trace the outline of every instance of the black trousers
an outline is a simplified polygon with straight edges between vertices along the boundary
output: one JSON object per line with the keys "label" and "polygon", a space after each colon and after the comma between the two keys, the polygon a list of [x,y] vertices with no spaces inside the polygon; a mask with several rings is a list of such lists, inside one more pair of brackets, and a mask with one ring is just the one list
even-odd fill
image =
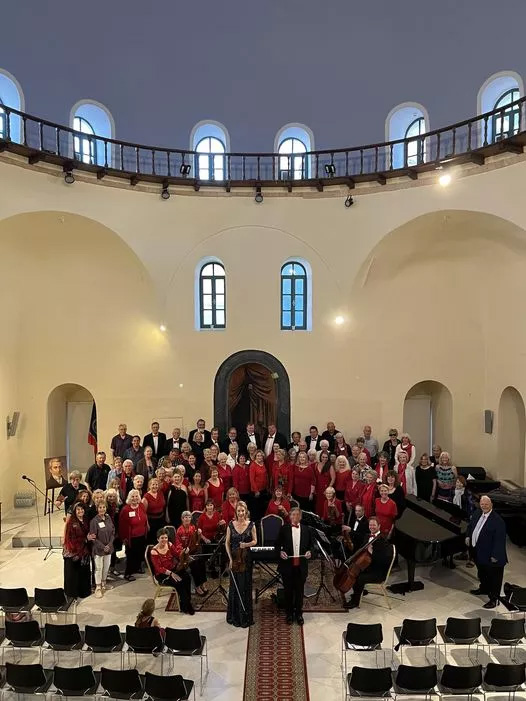
{"label": "black trousers", "polygon": [[146,536],[139,536],[141,537],[131,538],[129,543],[126,547],[126,563],[125,576],[130,576],[139,571],[144,558],[144,556],[146,545]]}
{"label": "black trousers", "polygon": [[287,616],[302,615],[303,611],[304,586],[306,578],[302,571],[300,566],[292,566],[281,572],[284,586],[285,608]]}
{"label": "black trousers", "polygon": [[476,562],[477,566],[477,573],[480,584],[480,588],[483,593],[488,595],[489,599],[496,602],[499,598],[502,586],[504,567],[492,565],[483,565]]}
{"label": "black trousers", "polygon": [[196,587],[200,586],[207,580],[206,573],[206,569],[205,558],[198,557],[190,562],[190,571]]}
{"label": "black trousers", "polygon": [[175,573],[180,577],[181,581],[177,582],[169,575],[163,574],[157,575],[156,578],[159,583],[166,586],[172,586],[177,592],[179,596],[181,611],[186,612],[189,608],[191,604],[191,581],[189,573],[185,570]]}
{"label": "black trousers", "polygon": [[360,602],[361,596],[366,584],[371,583],[378,583],[383,582],[385,578],[385,574],[383,575],[374,572],[368,573],[365,571],[359,575],[355,582],[353,589],[353,593],[351,597],[350,601],[355,604],[359,604]]}

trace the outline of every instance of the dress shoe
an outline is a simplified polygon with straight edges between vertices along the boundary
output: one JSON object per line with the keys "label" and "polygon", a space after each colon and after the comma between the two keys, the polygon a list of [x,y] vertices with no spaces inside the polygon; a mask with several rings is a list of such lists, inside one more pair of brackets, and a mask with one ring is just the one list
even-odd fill
{"label": "dress shoe", "polygon": [[192,616],[195,615],[195,611],[192,605],[190,603],[187,608],[184,612],[185,613]]}
{"label": "dress shoe", "polygon": [[498,604],[499,603],[495,600],[490,600],[485,604],[484,603],[483,608],[486,609],[490,609],[495,608]]}
{"label": "dress shoe", "polygon": [[343,606],[343,608],[348,610],[350,609],[359,608],[359,604],[350,600],[346,602],[345,602]]}
{"label": "dress shoe", "polygon": [[298,615],[296,618],[296,623],[297,621],[298,625],[303,626],[304,624],[304,620],[303,615]]}
{"label": "dress shoe", "polygon": [[479,588],[476,589],[474,589],[470,590],[470,593],[474,595],[481,595],[485,593]]}
{"label": "dress shoe", "polygon": [[293,616],[291,615],[287,615],[286,618],[286,623],[290,625],[291,624],[293,623]]}

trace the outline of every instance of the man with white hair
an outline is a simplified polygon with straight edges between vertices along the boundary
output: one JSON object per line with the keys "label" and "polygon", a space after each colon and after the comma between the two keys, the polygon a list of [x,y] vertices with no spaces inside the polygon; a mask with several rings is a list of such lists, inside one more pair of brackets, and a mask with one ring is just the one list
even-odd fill
{"label": "man with white hair", "polygon": [[320,442],[320,450],[316,451],[316,458],[318,462],[320,458],[320,456],[321,452],[330,452],[330,444],[328,440],[324,439],[323,438]]}

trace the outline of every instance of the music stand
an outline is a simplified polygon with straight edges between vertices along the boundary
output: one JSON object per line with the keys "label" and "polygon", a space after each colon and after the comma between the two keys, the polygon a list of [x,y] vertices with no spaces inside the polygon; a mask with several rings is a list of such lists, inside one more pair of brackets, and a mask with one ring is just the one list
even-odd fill
{"label": "music stand", "polygon": [[[44,497],[46,506],[45,513],[47,512],[48,522],[48,541],[47,545],[44,544],[44,540],[39,532],[39,538],[42,546],[37,549],[41,550],[47,550],[44,560],[45,562],[55,549],[62,549],[59,547],[53,547],[52,543],[51,524],[51,516],[53,503],[47,494],[42,491],[36,484],[34,480],[24,475],[21,479],[24,479],[32,485],[35,491],[39,493]],[[38,516],[38,503],[36,499],[35,500],[37,511],[37,518]],[[39,529],[40,531],[40,522],[38,517]]]}
{"label": "music stand", "polygon": [[325,583],[325,567],[326,563],[331,563],[331,559],[324,547],[323,547],[322,542],[330,548],[330,542],[326,535],[321,531],[315,528],[312,528],[316,546],[321,554],[320,561],[320,582],[315,595],[315,602],[317,605],[322,589],[329,596],[332,602],[336,601],[335,597],[332,594]]}
{"label": "music stand", "polygon": [[[227,566],[224,568],[221,567],[221,563],[219,560],[219,581],[216,587],[210,591],[202,601],[201,605],[199,606],[198,610],[201,611],[208,600],[218,592],[222,597],[225,605],[228,605],[228,593],[223,586],[222,581],[226,571],[227,571]],[[207,564],[210,566],[221,554],[223,549],[222,547],[226,539],[226,533],[219,541],[213,551],[209,556]]]}

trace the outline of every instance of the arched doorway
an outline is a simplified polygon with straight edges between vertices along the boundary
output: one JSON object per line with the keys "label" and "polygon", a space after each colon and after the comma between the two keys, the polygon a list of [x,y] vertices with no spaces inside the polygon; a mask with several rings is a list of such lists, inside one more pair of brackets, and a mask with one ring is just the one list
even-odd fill
{"label": "arched doorway", "polygon": [[498,453],[499,477],[515,483],[519,486],[525,486],[525,441],[526,419],[524,402],[520,394],[514,387],[507,386],[502,393],[499,405],[498,426]]}
{"label": "arched doorway", "polygon": [[94,461],[94,447],[88,441],[94,398],[90,391],[81,385],[68,383],[59,386],[52,390],[48,398],[47,409],[47,456],[67,456],[68,470],[78,469],[84,473]]}
{"label": "arched doorway", "polygon": [[417,451],[417,459],[422,452],[430,452],[433,444],[438,443],[445,451],[452,452],[452,399],[451,394],[447,387],[439,382],[429,380],[415,384],[407,393],[404,401],[403,422],[403,430],[410,434]]}
{"label": "arched doorway", "polygon": [[242,431],[248,421],[254,421],[257,430],[261,431],[270,423],[276,423],[278,430],[288,436],[290,435],[290,382],[284,366],[272,355],[260,350],[245,350],[234,354],[224,361],[217,371],[214,386],[214,423],[223,433],[232,425]]}

